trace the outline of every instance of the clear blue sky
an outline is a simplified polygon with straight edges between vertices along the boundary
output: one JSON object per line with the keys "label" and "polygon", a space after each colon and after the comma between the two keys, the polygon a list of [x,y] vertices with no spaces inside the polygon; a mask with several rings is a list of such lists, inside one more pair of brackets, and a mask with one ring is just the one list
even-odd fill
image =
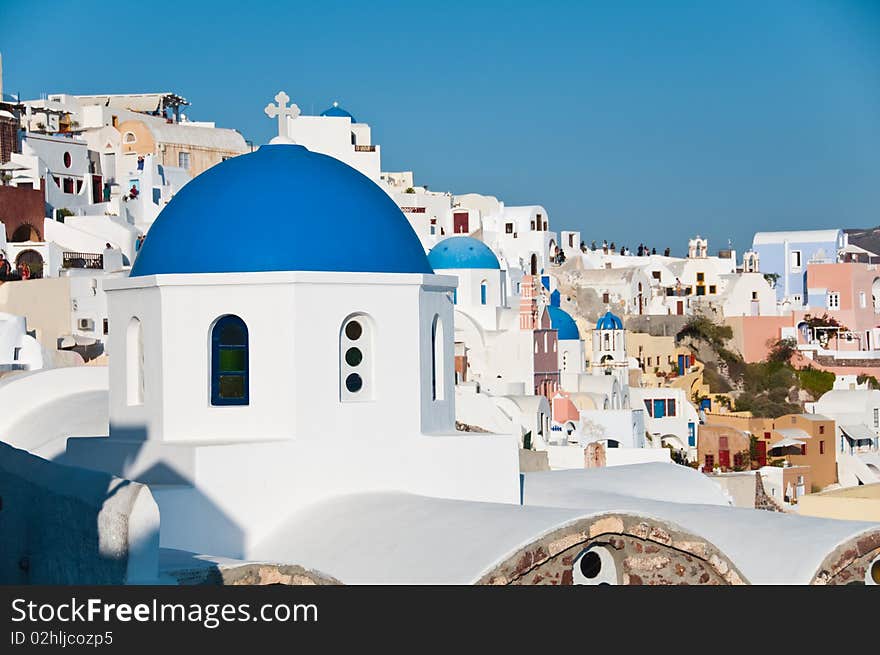
{"label": "clear blue sky", "polygon": [[318,112],[335,100],[373,127],[374,142],[382,144],[384,170],[415,170],[417,182],[433,189],[495,194],[509,204],[540,203],[547,207],[554,229],[581,229],[586,240],[605,238],[635,248],[640,241],[682,252],[689,234],[708,235],[713,252],[733,238],[734,248],[745,250],[755,230],[831,227],[862,227],[880,224],[880,0],[800,0],[543,2],[381,2],[138,2],[48,1],[36,12],[31,2],[0,0],[0,50],[3,54],[5,90],[36,98],[42,91],[72,93],[174,91],[193,102],[189,116],[236,128],[258,144],[270,138],[274,124],[261,109],[283,87],[306,113]]}

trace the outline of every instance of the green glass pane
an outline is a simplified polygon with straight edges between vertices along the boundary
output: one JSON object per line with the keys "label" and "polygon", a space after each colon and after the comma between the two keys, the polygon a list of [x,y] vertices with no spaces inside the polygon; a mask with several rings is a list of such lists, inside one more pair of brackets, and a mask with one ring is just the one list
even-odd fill
{"label": "green glass pane", "polygon": [[348,349],[345,354],[345,359],[347,364],[352,367],[357,366],[362,362],[363,356],[361,350],[353,347]]}
{"label": "green glass pane", "polygon": [[221,372],[236,371],[244,371],[246,363],[246,349],[226,349],[221,347],[219,351],[219,367]]}
{"label": "green glass pane", "polygon": [[245,394],[244,385],[244,376],[238,375],[221,375],[219,379],[219,394],[221,398],[228,399],[244,398]]}

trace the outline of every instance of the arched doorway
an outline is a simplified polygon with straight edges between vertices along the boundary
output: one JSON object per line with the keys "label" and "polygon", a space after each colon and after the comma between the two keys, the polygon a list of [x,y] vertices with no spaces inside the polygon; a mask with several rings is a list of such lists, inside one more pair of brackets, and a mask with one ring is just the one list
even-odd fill
{"label": "arched doorway", "polygon": [[30,271],[30,279],[43,278],[44,262],[42,256],[36,251],[32,249],[28,249],[20,252],[15,261],[16,267],[26,264]]}
{"label": "arched doorway", "polygon": [[28,223],[23,223],[16,228],[13,232],[9,242],[17,243],[31,241],[42,241],[42,237],[36,227]]}
{"label": "arched doorway", "polygon": [[533,253],[530,259],[530,273],[533,277],[538,275],[538,264],[537,255]]}
{"label": "arched doorway", "polygon": [[797,328],[801,343],[810,343],[810,330],[809,326],[806,322],[802,321],[798,323]]}

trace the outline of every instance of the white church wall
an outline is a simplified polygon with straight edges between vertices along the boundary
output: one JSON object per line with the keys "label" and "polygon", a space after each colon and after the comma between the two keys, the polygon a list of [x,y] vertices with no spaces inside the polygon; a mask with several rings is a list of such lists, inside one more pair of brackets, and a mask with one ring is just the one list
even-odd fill
{"label": "white church wall", "polygon": [[[421,292],[422,276],[353,274],[296,274],[162,276],[160,288],[150,288],[147,277],[108,281],[111,326],[121,326],[110,345],[110,359],[125,361],[122,335],[132,316],[161,318],[143,321],[145,406],[130,406],[116,389],[111,403],[114,426],[129,429],[147,425],[151,437],[170,441],[191,440],[323,438],[356,439],[364,425],[382,425],[381,436],[390,439],[427,432],[453,429],[453,341],[452,306],[447,295],[453,280],[439,276],[431,277],[434,287]],[[210,328],[219,316],[238,315],[248,326],[249,358],[249,404],[215,407],[210,405]],[[357,312],[369,315],[375,326],[370,384],[375,388],[373,401],[340,402],[339,335],[345,318]],[[431,334],[434,315],[441,316],[445,353],[437,376],[443,380],[436,401],[433,397],[431,373]],[[323,308],[306,316],[296,315],[294,306]],[[112,386],[125,387],[123,371]],[[401,307],[414,307],[412,312],[401,311]],[[290,302],[278,302],[286,295]]]}
{"label": "white church wall", "polygon": [[627,409],[610,409],[608,410],[580,410],[580,418],[583,424],[591,426],[588,435],[589,441],[602,440],[615,440],[621,447],[634,448],[643,448],[645,444],[643,422],[640,418],[639,412]]}

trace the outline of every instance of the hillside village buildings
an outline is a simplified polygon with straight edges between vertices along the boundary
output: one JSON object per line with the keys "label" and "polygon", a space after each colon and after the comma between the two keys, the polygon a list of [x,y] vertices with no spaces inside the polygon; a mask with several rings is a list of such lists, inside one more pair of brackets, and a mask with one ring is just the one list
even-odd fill
{"label": "hillside village buildings", "polygon": [[[796,516],[798,497],[839,484],[867,484],[880,432],[873,395],[841,386],[803,413],[771,420],[708,412],[699,402],[703,368],[686,347],[636,327],[703,314],[736,322],[740,343],[752,342],[752,320],[777,339],[793,334],[805,359],[866,362],[877,351],[873,263],[839,263],[846,237],[828,257],[805,251],[809,237],[783,237],[783,262],[800,247],[804,287],[772,277],[774,237],[762,236],[738,263],[735,251],[712,256],[706,239],[693,238],[686,258],[587,247],[578,231],[556,231],[543,205],[511,206],[490,195],[427,190],[411,171],[385,172],[369,127],[335,102],[318,116],[305,116],[283,91],[264,110],[278,125],[278,137],[253,149],[237,131],[185,120],[186,99],[172,93],[89,96],[56,95],[14,106],[18,138],[2,162],[8,172],[0,192],[1,250],[8,265],[0,273],[0,402],[15,409],[0,419],[0,477],[40,494],[67,494],[85,507],[125,506],[104,523],[77,514],[68,520],[122,532],[124,571],[110,570],[87,552],[67,581],[182,582],[227,578],[252,561],[283,570],[298,566],[309,581],[432,583],[834,583],[870,579],[880,557],[880,528],[867,522],[809,521]],[[729,488],[704,473],[747,467],[753,436],[764,459],[751,501],[780,511],[736,511]],[[273,237],[258,250],[228,247],[227,235],[240,232],[253,215],[275,216]],[[848,326],[827,338],[801,323],[820,303]],[[0,562],[6,581],[53,581],[49,570],[23,575]],[[327,233],[344,239],[344,248],[327,248],[314,238],[316,215]],[[88,491],[129,479],[119,499],[97,499]],[[61,464],[73,468],[89,485],[63,487]],[[646,544],[666,558],[654,569],[643,560]],[[75,572],[99,570],[100,580]],[[857,416],[844,409],[859,399]]]}

